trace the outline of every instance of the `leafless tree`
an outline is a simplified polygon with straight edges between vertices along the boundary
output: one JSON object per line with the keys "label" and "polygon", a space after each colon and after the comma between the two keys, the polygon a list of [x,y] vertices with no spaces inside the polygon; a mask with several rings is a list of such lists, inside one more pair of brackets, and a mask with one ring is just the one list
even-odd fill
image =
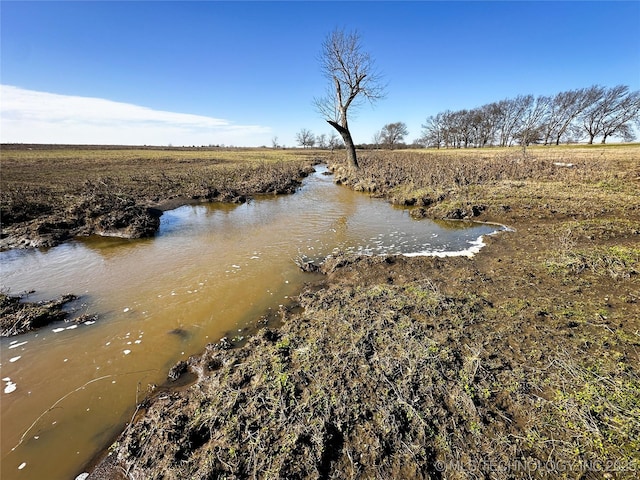
{"label": "leafless tree", "polygon": [[271,141],[272,145],[272,148],[276,149],[279,148],[278,139],[278,137],[276,136],[274,136]]}
{"label": "leafless tree", "polygon": [[458,125],[457,113],[449,110],[448,110],[443,113],[443,121],[445,127],[443,131],[443,140],[445,147],[452,147],[457,148],[459,144]]}
{"label": "leafless tree", "polygon": [[582,129],[588,138],[588,143],[592,144],[595,138],[601,136],[601,143],[605,143],[610,136],[619,136],[626,140],[633,139],[632,123],[640,121],[640,91],[630,91],[628,86],[619,85],[608,89],[600,86],[590,87],[591,94],[589,104],[581,116]]}
{"label": "leafless tree", "polygon": [[340,146],[340,142],[339,139],[335,133],[336,132],[331,132],[331,133],[328,140],[328,148],[332,151]]}
{"label": "leafless tree", "polygon": [[406,124],[403,122],[393,122],[385,125],[381,130],[379,134],[380,143],[384,144],[389,148],[393,149],[395,145],[403,142],[406,135],[408,135],[408,130]]}
{"label": "leafless tree", "polygon": [[571,133],[572,127],[577,119],[590,104],[590,98],[594,87],[561,92],[555,95],[552,99],[548,107],[548,114],[545,122],[543,126],[543,141],[545,145],[553,143],[559,145],[562,138]]}
{"label": "leafless tree", "polygon": [[427,147],[435,147],[439,149],[442,145],[443,141],[443,114],[439,112],[436,116],[432,115],[427,118],[425,123],[421,125],[422,129],[422,134],[420,138],[420,142]]}
{"label": "leafless tree", "polygon": [[620,85],[610,89],[605,95],[602,103],[607,103],[603,107],[606,111],[601,122],[601,132],[602,138],[601,143],[605,144],[607,139],[612,136],[619,136],[627,140],[633,139],[633,134],[631,126],[632,122],[637,121],[640,117],[640,91],[630,92],[628,86]]}
{"label": "leafless tree", "polygon": [[515,136],[524,113],[533,99],[532,95],[520,95],[513,99],[506,99],[501,101],[496,104],[498,111],[497,117],[498,121],[497,130],[499,138],[499,145],[503,147],[512,146]]}
{"label": "leafless tree", "polygon": [[383,142],[382,138],[382,134],[381,131],[376,131],[373,136],[372,139],[372,143],[375,147],[376,149],[380,147],[380,146]]}
{"label": "leafless tree", "polygon": [[607,91],[604,87],[595,85],[591,87],[587,93],[587,106],[580,117],[581,129],[579,130],[582,135],[586,134],[588,137],[588,143],[592,144],[596,136],[600,134],[602,127],[601,123],[603,118],[606,114],[606,107],[607,103],[604,99]]}
{"label": "leafless tree", "polygon": [[316,138],[316,144],[318,148],[323,149],[327,149],[328,147],[327,137],[325,133],[318,135]]}
{"label": "leafless tree", "polygon": [[364,52],[361,45],[360,36],[357,31],[346,33],[342,30],[336,29],[327,36],[322,45],[320,56],[321,70],[329,82],[325,96],[314,100],[316,108],[325,119],[341,136],[346,146],[348,166],[354,169],[358,168],[355,146],[348,126],[348,113],[350,108],[354,109],[366,100],[373,102],[384,97],[384,86],[369,53]]}
{"label": "leafless tree", "polygon": [[313,147],[316,141],[314,134],[309,130],[304,128],[296,134],[296,140],[298,144],[304,148]]}
{"label": "leafless tree", "polygon": [[548,113],[551,102],[551,97],[545,96],[540,96],[535,98],[531,96],[522,97],[522,110],[520,120],[515,136],[525,152],[527,146],[542,139],[542,126]]}
{"label": "leafless tree", "polygon": [[475,142],[475,146],[480,147],[484,147],[493,142],[495,135],[495,125],[491,116],[491,112],[490,105],[484,105],[484,106],[477,108],[472,111],[473,115],[476,134],[475,135],[476,140]]}

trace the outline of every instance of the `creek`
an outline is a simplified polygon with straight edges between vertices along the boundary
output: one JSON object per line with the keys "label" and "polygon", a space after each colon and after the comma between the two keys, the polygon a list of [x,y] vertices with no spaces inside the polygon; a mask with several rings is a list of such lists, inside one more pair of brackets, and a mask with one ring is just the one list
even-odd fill
{"label": "creek", "polygon": [[276,311],[317,276],[300,271],[293,260],[300,254],[318,261],[337,250],[371,254],[442,255],[469,254],[481,248],[481,236],[496,232],[496,226],[463,222],[437,222],[411,219],[406,210],[391,207],[388,203],[334,184],[321,166],[294,195],[258,198],[242,205],[213,204],[184,206],[164,213],[155,238],[134,240],[96,237],[80,239],[46,250],[0,252],[2,288],[14,294],[34,290],[27,300],[50,299],[68,292],[81,297],[73,305],[77,313],[99,314],[97,322],[54,324],[21,336],[1,339],[0,359],[1,397],[1,478],[5,480],[45,478],[74,479],[87,463],[124,427],[152,385],[165,383],[170,366],[204,350],[207,343],[246,336],[263,315]]}

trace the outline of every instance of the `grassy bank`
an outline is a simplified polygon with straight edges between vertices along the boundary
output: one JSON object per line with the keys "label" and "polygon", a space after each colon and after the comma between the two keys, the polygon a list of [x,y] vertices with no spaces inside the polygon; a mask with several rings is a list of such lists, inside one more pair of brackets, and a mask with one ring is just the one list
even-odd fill
{"label": "grassy bank", "polygon": [[335,257],[325,261],[326,284],[300,295],[301,313],[286,313],[281,329],[263,331],[242,348],[230,350],[215,344],[189,364],[201,379],[185,391],[162,393],[144,403],[144,412],[113,445],[109,459],[94,474],[94,479],[110,471],[136,478],[634,478],[640,467],[640,218],[638,195],[640,184],[640,150],[639,146],[540,149],[463,152],[368,152],[361,155],[362,168],[356,179],[336,171],[343,182],[413,208],[415,216],[474,218],[505,222],[515,230],[486,239],[488,246],[473,258]]}

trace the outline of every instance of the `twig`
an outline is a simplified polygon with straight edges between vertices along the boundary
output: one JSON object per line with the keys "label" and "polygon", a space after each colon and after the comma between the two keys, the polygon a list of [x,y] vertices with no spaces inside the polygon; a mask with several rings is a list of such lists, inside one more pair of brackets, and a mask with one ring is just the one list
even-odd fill
{"label": "twig", "polygon": [[[88,381],[79,387],[68,393],[59,399],[46,410],[38,417],[34,421],[27,429],[22,435],[19,441],[11,450],[13,451],[22,444],[24,440],[27,435],[38,422],[49,412],[55,408],[63,401],[68,397],[74,393],[78,391],[83,389],[90,384],[101,380],[122,375],[124,374],[111,374],[103,376]],[[154,371],[154,369],[150,369],[146,370],[143,370],[131,372],[127,372],[125,375],[139,373],[145,373],[150,371]]]}
{"label": "twig", "polygon": [[74,393],[84,388],[88,385],[95,382],[108,378],[115,376],[114,374],[110,374],[90,380],[81,386],[70,392],[65,395],[59,399],[39,416],[29,427],[22,435],[19,442],[12,448],[12,452],[14,450],[23,443],[24,439],[29,432],[39,421],[43,417],[52,410],[60,403],[68,397]]}

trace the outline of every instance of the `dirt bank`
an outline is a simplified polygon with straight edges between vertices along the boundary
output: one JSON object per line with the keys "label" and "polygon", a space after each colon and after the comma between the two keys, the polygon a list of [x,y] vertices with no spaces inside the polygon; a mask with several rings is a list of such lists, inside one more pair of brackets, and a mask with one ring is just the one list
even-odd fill
{"label": "dirt bank", "polygon": [[[54,300],[35,302],[23,301],[24,295],[9,295],[2,293],[0,297],[0,336],[6,337],[17,335],[38,329],[52,323],[67,320],[72,312],[64,308],[71,302],[77,300],[77,296],[70,294],[64,295]],[[89,321],[95,321],[97,316],[86,314],[73,318],[73,322],[77,324]]]}
{"label": "dirt bank", "polygon": [[640,155],[621,158],[569,158],[579,169],[562,169],[546,158],[501,159],[417,164],[415,159],[364,159],[360,178],[344,180],[399,203],[407,202],[437,218],[458,209],[468,215],[509,224],[515,230],[486,238],[487,246],[473,258],[335,257],[325,261],[326,285],[300,294],[301,313],[287,313],[279,330],[265,329],[238,350],[214,344],[188,363],[200,380],[186,390],[163,393],[145,401],[141,417],[126,428],[93,478],[107,478],[110,471],[133,478],[636,478],[640,466],[640,214],[637,190]]}
{"label": "dirt bank", "polygon": [[19,248],[45,248],[55,246],[76,236],[97,235],[136,238],[153,236],[159,227],[162,211],[190,203],[218,202],[243,203],[253,195],[293,193],[300,186],[301,180],[313,170],[312,165],[317,160],[305,156],[292,154],[271,159],[272,152],[207,149],[174,149],[107,147],[94,147],[3,145],[3,169],[0,208],[2,227],[0,250]]}

